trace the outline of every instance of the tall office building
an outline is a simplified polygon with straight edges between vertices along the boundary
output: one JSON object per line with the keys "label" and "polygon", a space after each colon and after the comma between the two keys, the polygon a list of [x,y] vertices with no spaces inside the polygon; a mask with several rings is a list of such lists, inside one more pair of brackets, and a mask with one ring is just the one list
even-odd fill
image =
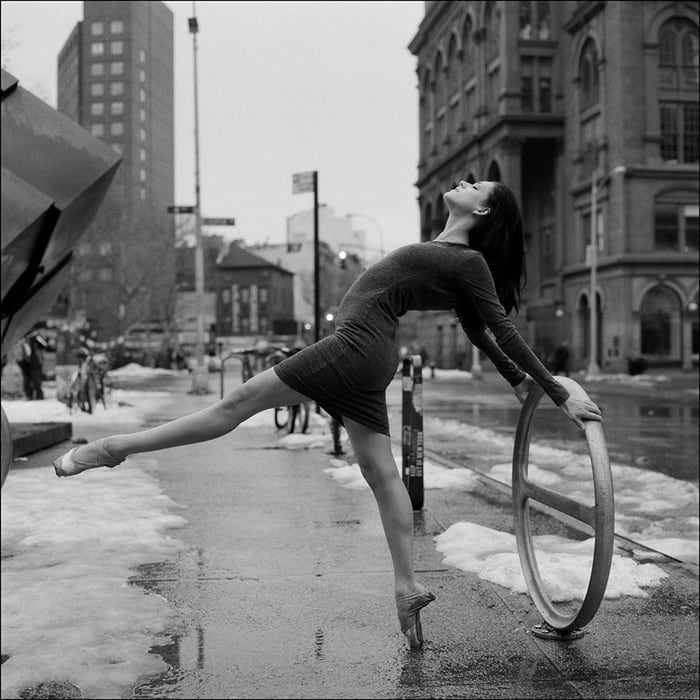
{"label": "tall office building", "polygon": [[163,2],[85,1],[84,19],[75,26],[58,56],[58,109],[84,126],[124,157],[110,191],[97,219],[75,252],[71,279],[55,308],[77,324],[85,320],[102,340],[120,335],[133,323],[155,321],[166,325],[173,314],[175,278],[173,218],[166,207],[174,202],[174,61],[173,14]]}

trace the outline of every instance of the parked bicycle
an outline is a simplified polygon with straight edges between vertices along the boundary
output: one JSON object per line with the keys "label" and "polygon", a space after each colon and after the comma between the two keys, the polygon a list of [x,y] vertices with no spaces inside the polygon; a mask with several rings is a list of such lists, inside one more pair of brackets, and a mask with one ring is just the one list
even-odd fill
{"label": "parked bicycle", "polygon": [[[310,407],[309,402],[301,402],[303,403],[288,406],[276,407],[274,410],[274,420],[275,424],[278,429],[285,429],[287,433],[292,433],[297,429],[302,433],[306,433],[309,423]],[[283,359],[293,354],[297,351],[284,346],[274,350],[266,357],[266,367],[272,367]]]}
{"label": "parked bicycle", "polygon": [[68,407],[72,411],[74,407],[91,414],[99,402],[107,409],[106,394],[112,387],[108,377],[108,368],[109,362],[105,354],[93,354],[89,348],[83,346],[76,351],[78,366],[72,376],[67,392],[63,398],[59,397]]}

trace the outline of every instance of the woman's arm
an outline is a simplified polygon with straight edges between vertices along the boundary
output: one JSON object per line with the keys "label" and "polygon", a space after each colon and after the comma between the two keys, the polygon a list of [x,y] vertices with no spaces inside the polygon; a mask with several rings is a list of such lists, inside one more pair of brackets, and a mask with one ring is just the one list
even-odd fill
{"label": "woman's arm", "polygon": [[490,271],[482,255],[478,253],[470,257],[468,266],[465,270],[464,290],[476,315],[481,319],[493,334],[498,345],[508,358],[538,383],[557,406],[561,406],[569,397],[568,391],[558,382],[525,342],[506,313],[498,298]]}

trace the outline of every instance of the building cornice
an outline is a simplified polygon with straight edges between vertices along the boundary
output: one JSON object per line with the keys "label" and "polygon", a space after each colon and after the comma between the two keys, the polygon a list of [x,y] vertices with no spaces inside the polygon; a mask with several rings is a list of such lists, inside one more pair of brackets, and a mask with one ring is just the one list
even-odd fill
{"label": "building cornice", "polygon": [[420,24],[416,34],[407,47],[413,55],[418,56],[425,43],[430,37],[431,32],[436,23],[447,13],[452,3],[446,0],[432,3],[428,8],[424,17]]}

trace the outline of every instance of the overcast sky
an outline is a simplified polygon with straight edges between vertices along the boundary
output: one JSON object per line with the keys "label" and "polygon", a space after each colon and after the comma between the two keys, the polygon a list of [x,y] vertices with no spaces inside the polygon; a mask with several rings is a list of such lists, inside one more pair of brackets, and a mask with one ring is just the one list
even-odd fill
{"label": "overcast sky", "polygon": [[[359,2],[195,2],[200,31],[198,38],[198,86],[201,200],[203,216],[236,218],[235,228],[211,230],[250,243],[284,241],[286,217],[313,206],[312,194],[292,194],[292,173],[315,170],[319,171],[319,198],[340,216],[355,213],[354,225],[367,231],[367,245],[389,249],[419,240],[419,215],[417,203],[418,115],[416,60],[407,47],[416,32],[424,13],[423,1]],[[56,106],[57,54],[76,23],[83,18],[83,2],[2,2],[3,65],[20,80],[21,85]],[[165,2],[174,14],[175,54],[175,183],[177,204],[194,204],[194,79],[192,35],[188,34],[187,18],[192,16],[193,2]]]}

